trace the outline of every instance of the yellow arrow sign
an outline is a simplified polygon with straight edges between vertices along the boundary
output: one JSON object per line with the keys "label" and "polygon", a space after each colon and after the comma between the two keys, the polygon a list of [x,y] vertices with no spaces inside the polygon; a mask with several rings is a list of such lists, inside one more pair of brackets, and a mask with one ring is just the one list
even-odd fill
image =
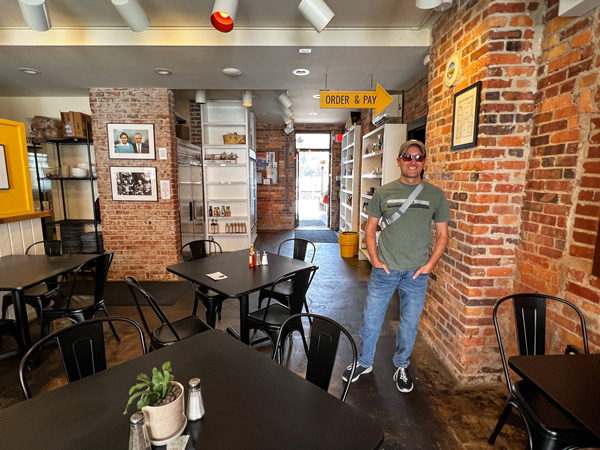
{"label": "yellow arrow sign", "polygon": [[392,101],[392,98],[377,82],[375,91],[320,91],[320,108],[327,108],[350,109],[365,109],[363,108],[375,109],[375,117],[382,112]]}

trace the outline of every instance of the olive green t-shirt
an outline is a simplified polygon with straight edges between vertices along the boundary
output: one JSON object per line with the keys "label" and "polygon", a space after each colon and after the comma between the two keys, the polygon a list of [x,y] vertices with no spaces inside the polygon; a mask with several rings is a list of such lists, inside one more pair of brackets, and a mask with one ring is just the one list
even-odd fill
{"label": "olive green t-shirt", "polygon": [[[378,258],[386,264],[388,268],[396,270],[415,270],[426,264],[429,259],[429,250],[432,240],[431,222],[448,222],[450,218],[450,211],[443,191],[439,188],[426,182],[424,188],[404,214],[381,232],[378,242]],[[367,208],[367,214],[378,219],[382,217],[387,218],[396,212],[410,195],[417,185],[410,185],[403,183],[398,179],[377,189]]]}

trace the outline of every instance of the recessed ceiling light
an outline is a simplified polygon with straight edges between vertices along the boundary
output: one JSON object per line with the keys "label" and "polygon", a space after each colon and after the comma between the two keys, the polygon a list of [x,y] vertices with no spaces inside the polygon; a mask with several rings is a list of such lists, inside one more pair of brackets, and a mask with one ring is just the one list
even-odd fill
{"label": "recessed ceiling light", "polygon": [[225,75],[232,77],[237,77],[241,75],[242,73],[240,69],[229,67],[230,68],[225,68],[222,70]]}
{"label": "recessed ceiling light", "polygon": [[164,68],[156,68],[152,70],[159,75],[169,75],[173,73],[169,70]]}
{"label": "recessed ceiling light", "polygon": [[308,48],[301,48],[300,50],[299,48],[299,53],[302,54],[310,54],[312,51],[312,49]]}
{"label": "recessed ceiling light", "polygon": [[312,96],[314,97],[312,98],[319,99],[320,99],[320,94],[316,94]]}
{"label": "recessed ceiling light", "polygon": [[19,68],[18,70],[24,73],[32,75],[37,75],[41,74],[41,71],[31,68]]}
{"label": "recessed ceiling light", "polygon": [[319,114],[316,112],[309,112],[308,115],[311,116],[315,116]]}
{"label": "recessed ceiling light", "polygon": [[265,112],[262,112],[259,114],[263,115],[267,115],[269,113]]}
{"label": "recessed ceiling light", "polygon": [[293,69],[293,74],[299,76],[305,76],[309,74],[310,72],[309,70],[305,69],[295,69],[294,71]]}

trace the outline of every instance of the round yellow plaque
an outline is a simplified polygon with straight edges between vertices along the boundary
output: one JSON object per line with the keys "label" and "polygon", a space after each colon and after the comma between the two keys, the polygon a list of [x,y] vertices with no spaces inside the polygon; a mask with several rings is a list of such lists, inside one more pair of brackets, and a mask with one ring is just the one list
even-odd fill
{"label": "round yellow plaque", "polygon": [[459,78],[460,74],[460,57],[458,53],[454,53],[448,61],[444,75],[444,81],[447,87],[451,87],[455,85]]}

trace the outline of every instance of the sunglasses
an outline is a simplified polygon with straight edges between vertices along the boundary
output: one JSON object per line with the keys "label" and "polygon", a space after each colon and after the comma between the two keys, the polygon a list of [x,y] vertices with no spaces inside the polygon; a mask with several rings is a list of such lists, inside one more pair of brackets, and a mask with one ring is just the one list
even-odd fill
{"label": "sunglasses", "polygon": [[399,157],[400,158],[405,162],[411,162],[414,158],[418,164],[425,161],[427,155],[419,154],[414,155],[410,154],[405,154]]}

